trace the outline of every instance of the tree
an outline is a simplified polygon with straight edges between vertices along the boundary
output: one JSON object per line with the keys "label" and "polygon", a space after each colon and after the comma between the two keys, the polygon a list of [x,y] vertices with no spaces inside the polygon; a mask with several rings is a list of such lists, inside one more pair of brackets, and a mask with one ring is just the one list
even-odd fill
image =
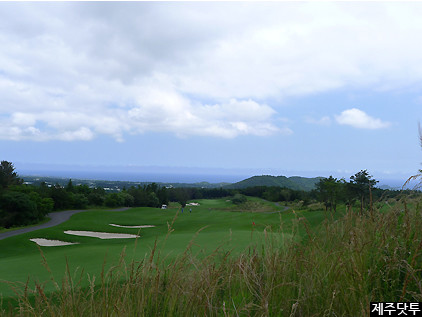
{"label": "tree", "polygon": [[155,192],[149,192],[147,195],[147,206],[150,207],[159,207],[159,200]]}
{"label": "tree", "polygon": [[22,184],[22,180],[18,177],[17,173],[14,171],[15,169],[12,163],[7,161],[1,161],[0,166],[0,190],[5,189],[12,185],[17,185]]}
{"label": "tree", "polygon": [[105,205],[108,207],[120,207],[124,205],[125,201],[124,197],[116,193],[112,193],[107,195],[105,201]]}
{"label": "tree", "polygon": [[75,208],[80,209],[84,209],[88,206],[89,202],[88,198],[83,194],[76,194],[70,193],[70,195],[72,198],[72,207]]}
{"label": "tree", "polygon": [[67,190],[65,191],[72,192],[74,191],[74,187],[71,179],[69,179],[69,181],[65,189]]}
{"label": "tree", "polygon": [[238,205],[246,202],[247,200],[247,199],[244,195],[240,194],[235,194],[233,198],[232,199],[232,203]]}
{"label": "tree", "polygon": [[0,213],[0,225],[7,228],[18,225],[27,225],[36,221],[42,217],[39,217],[36,203],[30,199],[29,195],[23,193],[10,191],[3,194],[0,203],[0,207],[2,211]]}
{"label": "tree", "polygon": [[105,200],[105,196],[98,192],[93,192],[88,195],[89,204],[97,206],[101,206],[103,205]]}
{"label": "tree", "polygon": [[54,201],[50,198],[43,198],[36,192],[35,191],[31,191],[28,195],[31,200],[36,203],[37,209],[37,216],[38,220],[43,220],[44,216],[53,211],[54,205]]}
{"label": "tree", "polygon": [[321,179],[316,185],[316,187],[320,200],[324,202],[325,210],[331,209],[330,210],[336,212],[336,208],[340,195],[342,182],[332,176],[328,177],[330,178],[325,178]]}
{"label": "tree", "polygon": [[362,215],[366,202],[370,196],[371,191],[375,186],[378,181],[372,178],[374,177],[369,174],[366,169],[355,174],[350,177],[350,184],[349,188],[360,200],[360,211]]}
{"label": "tree", "polygon": [[128,193],[126,192],[122,192],[118,194],[122,197],[124,201],[124,206],[129,207],[133,206],[134,204],[134,197]]}
{"label": "tree", "polygon": [[169,200],[167,190],[165,187],[162,187],[158,190],[157,195],[157,196],[159,200],[159,204],[162,205],[167,205],[169,204]]}
{"label": "tree", "polygon": [[56,186],[51,187],[51,198],[53,199],[54,203],[54,209],[57,210],[69,208],[72,208],[73,201],[72,200],[71,193],[69,193],[63,188],[58,184],[54,185]]}

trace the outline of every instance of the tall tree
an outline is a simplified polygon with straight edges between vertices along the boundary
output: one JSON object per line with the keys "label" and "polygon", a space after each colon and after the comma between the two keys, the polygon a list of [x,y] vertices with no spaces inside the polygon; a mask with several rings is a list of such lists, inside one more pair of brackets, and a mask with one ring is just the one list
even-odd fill
{"label": "tall tree", "polygon": [[73,183],[71,179],[69,179],[69,181],[65,189],[67,190],[65,191],[72,192],[74,191],[74,188]]}
{"label": "tall tree", "polygon": [[7,161],[1,161],[0,166],[0,190],[5,189],[12,185],[18,185],[22,183],[22,181],[18,176],[12,163]]}
{"label": "tall tree", "polygon": [[342,185],[340,181],[332,176],[328,178],[323,178],[316,184],[316,188],[319,195],[320,201],[321,199],[324,203],[326,210],[330,209],[330,211],[336,211],[336,207],[340,196],[341,186]]}
{"label": "tall tree", "polygon": [[366,202],[368,199],[372,190],[378,181],[372,178],[374,177],[368,173],[366,169],[351,176],[350,179],[351,189],[354,193],[360,200],[360,211],[362,214],[365,207]]}

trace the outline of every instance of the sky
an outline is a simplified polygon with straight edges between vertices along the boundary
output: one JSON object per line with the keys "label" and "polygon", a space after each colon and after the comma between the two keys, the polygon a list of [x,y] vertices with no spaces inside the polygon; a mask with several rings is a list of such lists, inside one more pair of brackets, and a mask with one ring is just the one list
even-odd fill
{"label": "sky", "polygon": [[0,159],[13,162],[17,171],[58,169],[153,170],[224,174],[325,176],[348,177],[364,168],[378,179],[403,179],[415,174],[421,167],[422,160],[418,124],[422,119],[422,2],[312,2],[0,2]]}

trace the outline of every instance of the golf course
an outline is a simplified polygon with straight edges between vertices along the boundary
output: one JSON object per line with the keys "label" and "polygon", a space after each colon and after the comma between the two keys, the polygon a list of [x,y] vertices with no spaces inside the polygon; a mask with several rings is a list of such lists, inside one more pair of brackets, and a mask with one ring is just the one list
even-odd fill
{"label": "golf course", "polygon": [[91,209],[73,214],[68,220],[54,226],[31,231],[0,240],[1,293],[2,315],[41,316],[177,316],[182,315],[235,316],[242,315],[319,316],[330,311],[340,316],[367,315],[370,301],[408,300],[421,301],[420,282],[421,247],[420,242],[421,213],[420,197],[409,200],[377,205],[378,209],[362,215],[341,204],[335,212],[286,206],[249,196],[244,204],[233,204],[230,198],[190,200],[183,209],[179,203],[170,203],[167,209],[144,207],[113,209]]}
{"label": "golf course", "polygon": [[[193,241],[192,252],[210,253],[217,248],[227,251],[241,252],[249,246],[263,242],[263,232],[279,232],[280,219],[292,219],[293,214],[287,211],[277,212],[280,208],[273,203],[262,202],[275,212],[260,213],[232,211],[236,206],[227,199],[217,199],[215,200],[198,200],[199,205],[185,207],[183,214],[180,205],[174,204],[165,210],[154,208],[131,208],[123,211],[97,210],[89,210],[75,214],[69,220],[50,228],[41,229],[0,240],[0,246],[2,253],[0,257],[1,277],[0,291],[4,299],[15,294],[7,281],[25,283],[29,280],[29,286],[33,287],[35,281],[43,282],[50,280],[53,275],[55,280],[60,281],[67,267],[72,273],[84,271],[84,275],[100,275],[104,262],[107,268],[115,264],[124,248],[129,261],[141,258],[149,254],[156,243],[168,262],[183,253],[191,241]],[[103,232],[134,235],[139,238],[113,239],[104,239],[71,235],[64,233],[68,230]],[[29,240],[41,238],[75,243],[74,245],[58,246],[40,246]],[[117,224],[121,226],[152,226],[145,228],[133,228],[117,227],[109,224]],[[46,291],[54,290],[53,283],[46,283]],[[287,231],[283,236],[290,237]],[[48,263],[49,270],[45,269]]]}

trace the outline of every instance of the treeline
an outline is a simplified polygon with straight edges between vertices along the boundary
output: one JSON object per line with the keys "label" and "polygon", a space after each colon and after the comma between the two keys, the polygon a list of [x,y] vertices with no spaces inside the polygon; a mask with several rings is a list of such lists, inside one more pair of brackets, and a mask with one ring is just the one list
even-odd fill
{"label": "treeline", "polygon": [[[411,191],[402,191],[386,190],[374,187],[379,182],[369,175],[368,170],[362,170],[351,176],[349,180],[335,178],[331,176],[327,178],[323,178],[316,184],[316,188],[310,191],[298,190],[276,186],[255,186],[242,189],[232,189],[222,188],[218,189],[178,188],[173,191],[170,200],[180,202],[194,199],[213,198],[220,198],[229,196],[236,197],[235,203],[240,203],[246,201],[241,196],[249,196],[261,198],[273,202],[301,202],[303,207],[313,203],[318,202],[323,203],[325,209],[334,212],[336,211],[337,205],[341,203],[349,206],[356,205],[362,213],[371,207],[371,203],[389,198],[395,198],[401,195],[409,195]],[[177,193],[177,196],[172,195]]]}
{"label": "treeline", "polygon": [[7,228],[14,226],[18,226],[27,225],[39,222],[49,213],[53,211],[72,209],[84,209],[90,207],[99,207],[104,206],[108,207],[137,206],[158,207],[169,202],[167,191],[165,187],[160,187],[155,184],[150,184],[126,189],[118,193],[108,193],[101,187],[92,188],[87,185],[80,185],[74,186],[70,179],[65,187],[58,184],[50,186],[43,182],[39,186],[25,185],[15,172],[12,162],[2,161],[0,164],[0,226]]}
{"label": "treeline", "polygon": [[99,207],[103,206],[112,208],[125,206],[130,207],[160,207],[171,202],[179,202],[183,208],[189,200],[231,197],[233,202],[239,204],[246,200],[244,196],[258,197],[273,202],[301,202],[303,206],[316,202],[324,203],[325,209],[335,212],[338,204],[359,205],[361,212],[371,207],[372,201],[377,201],[383,198],[391,198],[401,194],[400,191],[383,190],[375,187],[377,182],[365,169],[351,176],[349,181],[332,177],[321,179],[316,185],[316,189],[309,191],[297,190],[275,186],[257,186],[240,189],[187,187],[181,188],[167,188],[154,183],[145,185],[132,186],[117,193],[111,193],[100,187],[93,188],[85,184],[75,186],[70,179],[65,187],[58,184],[52,186],[42,182],[39,186],[29,185],[24,185],[14,170],[13,164],[3,160],[0,165],[0,226],[8,228],[13,226],[26,225],[39,222],[50,212],[59,210],[74,209],[84,209],[90,207]]}
{"label": "treeline", "polygon": [[70,179],[65,187],[58,184],[51,186],[43,182],[37,186],[24,184],[14,170],[12,162],[2,161],[0,165],[0,227],[8,228],[14,226],[21,226],[36,223],[44,219],[47,214],[53,211],[72,209],[85,209],[89,207],[108,207],[112,208],[125,206],[130,207],[160,207],[164,205],[168,205],[170,201],[179,202],[183,207],[190,199],[217,198],[231,195],[231,191],[221,189],[209,188],[167,188],[154,183],[144,185],[132,186],[119,192],[108,192],[102,187],[93,188],[85,184],[75,186]]}
{"label": "treeline", "polygon": [[302,201],[302,206],[306,206],[314,202],[319,202],[324,204],[325,210],[335,212],[339,203],[351,206],[357,205],[361,213],[372,207],[373,202],[410,194],[409,190],[402,191],[394,190],[386,190],[374,187],[379,182],[369,175],[368,170],[362,170],[351,176],[349,180],[335,178],[332,176],[320,179],[316,186],[316,188],[310,191],[293,190],[287,188],[259,186],[247,188],[238,192],[242,194],[250,196],[258,197],[275,202],[285,202]]}

